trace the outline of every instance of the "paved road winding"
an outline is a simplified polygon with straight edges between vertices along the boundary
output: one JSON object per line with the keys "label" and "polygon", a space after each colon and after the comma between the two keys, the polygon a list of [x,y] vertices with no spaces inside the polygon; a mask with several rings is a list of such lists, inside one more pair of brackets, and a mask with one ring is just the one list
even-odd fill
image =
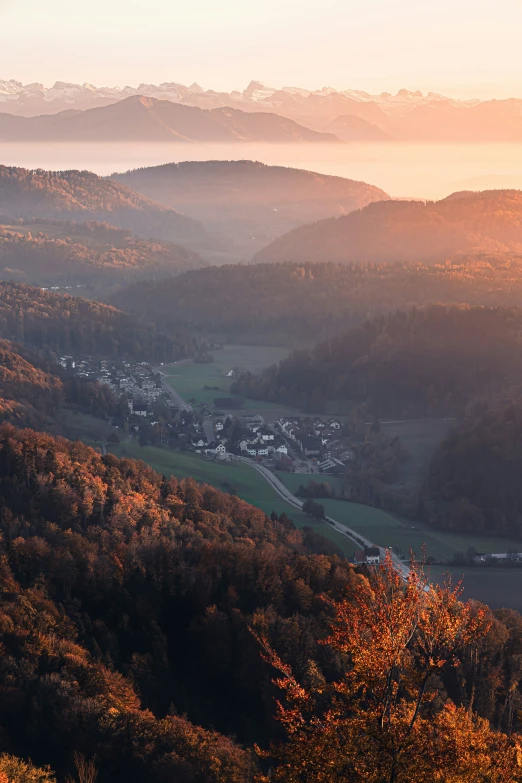
{"label": "paved road winding", "polygon": [[[248,465],[259,472],[282,499],[294,507],[302,510],[303,502],[299,498],[292,494],[279,478],[274,473],[264,466],[240,455],[234,458],[243,463]],[[347,526],[330,517],[325,516],[325,520],[329,525],[348,538],[355,544],[361,548],[377,546],[375,544]],[[405,580],[407,578],[410,570],[408,566],[392,553],[393,563]],[[385,557],[387,550],[381,547],[379,547],[381,553],[381,557]]]}

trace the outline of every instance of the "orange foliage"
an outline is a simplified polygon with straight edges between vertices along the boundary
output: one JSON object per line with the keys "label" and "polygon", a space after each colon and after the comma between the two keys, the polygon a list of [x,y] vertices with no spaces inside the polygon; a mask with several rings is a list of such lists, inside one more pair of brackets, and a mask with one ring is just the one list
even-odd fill
{"label": "orange foliage", "polygon": [[464,707],[457,707],[448,699],[442,700],[437,685],[437,674],[445,667],[456,663],[458,653],[488,633],[490,625],[485,609],[459,601],[459,587],[428,585],[421,569],[415,563],[405,584],[388,557],[371,580],[359,585],[357,592],[339,602],[331,602],[333,613],[330,635],[322,642],[342,656],[345,663],[344,676],[329,684],[319,677],[311,677],[312,685],[302,686],[264,637],[259,638],[265,650],[265,659],[280,672],[275,682],[284,694],[284,702],[278,702],[278,718],[287,731],[287,742],[272,748],[270,755],[277,763],[272,780],[288,783],[409,783],[512,783],[522,779],[518,758],[519,742],[490,729],[488,723]]}

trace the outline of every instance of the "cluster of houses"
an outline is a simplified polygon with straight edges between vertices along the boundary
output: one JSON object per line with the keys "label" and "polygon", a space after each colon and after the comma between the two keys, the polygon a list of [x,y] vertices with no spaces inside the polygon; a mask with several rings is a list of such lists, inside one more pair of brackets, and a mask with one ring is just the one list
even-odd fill
{"label": "cluster of houses", "polygon": [[355,460],[355,452],[347,442],[342,432],[342,423],[337,419],[333,418],[326,421],[318,418],[282,417],[276,422],[276,427],[281,433],[287,442],[294,445],[294,448],[307,458],[316,458],[320,471],[327,472],[343,472],[346,468],[347,463]]}
{"label": "cluster of houses", "polygon": [[154,373],[152,366],[145,362],[135,364],[127,361],[101,360],[89,358],[77,358],[70,356],[64,356],[59,359],[59,364],[63,367],[70,370],[79,377],[99,382],[107,386],[118,396],[125,395],[128,400],[129,415],[152,419],[154,415],[154,404],[161,400],[167,407],[175,407],[175,403],[164,389]]}

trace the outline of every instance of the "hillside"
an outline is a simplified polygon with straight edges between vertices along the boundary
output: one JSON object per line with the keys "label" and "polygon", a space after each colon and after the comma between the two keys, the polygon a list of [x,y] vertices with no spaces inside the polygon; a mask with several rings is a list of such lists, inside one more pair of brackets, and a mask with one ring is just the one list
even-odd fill
{"label": "hillside", "polygon": [[53,417],[56,411],[65,401],[65,391],[62,383],[56,375],[37,367],[19,353],[20,349],[8,341],[0,339],[0,420],[3,424],[7,422],[24,427],[30,426],[39,429],[54,429]]}
{"label": "hillside", "polygon": [[17,219],[9,223],[9,219],[0,217],[0,278],[44,286],[87,286],[94,288],[125,284],[137,279],[171,276],[180,272],[206,265],[205,261],[196,253],[180,245],[165,241],[140,239],[129,231],[93,221],[86,223],[39,219]]}
{"label": "hillside", "polygon": [[18,345],[6,340],[0,339],[0,424],[10,423],[19,427],[28,427],[57,434],[65,434],[68,428],[62,416],[65,408],[71,414],[80,413],[98,417],[98,421],[120,414],[125,405],[108,387],[93,381],[77,378],[73,381],[64,377],[59,367],[51,361],[47,361],[27,347]]}
{"label": "hillside", "polygon": [[258,253],[255,260],[261,262],[305,262],[368,263],[410,262],[433,263],[455,258],[462,254],[509,252],[520,253],[522,249],[522,191],[512,190],[458,193],[437,202],[418,202],[392,201],[375,203],[343,217],[324,220],[298,228],[274,241]]}
{"label": "hillside", "polygon": [[212,267],[188,272],[170,280],[132,285],[116,293],[111,300],[117,307],[134,312],[145,322],[154,323],[160,328],[178,328],[182,325],[191,331],[220,335],[224,341],[288,345],[324,339],[379,313],[437,302],[516,306],[522,301],[522,257],[508,254],[471,257],[435,265],[407,264],[357,265],[351,264],[259,264]]}
{"label": "hillside", "polygon": [[235,385],[233,391],[248,396],[300,407],[318,413],[325,411],[327,402],[334,401],[345,411],[355,404],[364,405],[368,415],[397,419],[432,417],[454,417],[464,414],[470,403],[480,396],[495,397],[522,386],[522,344],[519,339],[522,326],[522,310],[515,308],[453,307],[438,305],[380,316],[310,349],[294,351],[289,357],[258,376],[244,374]]}
{"label": "hillside", "polygon": [[70,110],[51,115],[44,115],[26,118],[0,112],[0,141],[33,142],[83,141],[98,142],[177,142],[267,142],[271,143],[300,142],[334,142],[339,140],[332,134],[313,131],[291,120],[272,113],[247,113],[238,109],[223,107],[209,110],[181,105],[170,101],[136,95],[107,106],[84,110]]}
{"label": "hillside", "polygon": [[[290,660],[303,672],[299,650],[307,650],[327,672],[339,671],[339,665],[324,655],[317,641],[327,623],[328,610],[319,597],[326,589],[336,598],[357,579],[348,563],[336,557],[312,556],[301,533],[287,520],[272,520],[245,502],[188,479],[163,478],[142,463],[101,456],[83,444],[3,427],[0,431],[0,478],[2,579],[9,588],[3,599],[0,635],[11,669],[0,672],[0,686],[10,694],[0,701],[0,726],[10,748],[39,763],[49,763],[63,775],[71,762],[74,749],[96,759],[101,783],[122,783],[129,779],[158,783],[249,783],[258,768],[252,753],[240,745],[275,737],[271,674],[248,627],[254,623],[278,645],[293,644]],[[31,693],[36,693],[47,718],[42,725],[32,709]]]}
{"label": "hillside", "polygon": [[[512,651],[522,645],[522,622],[517,614],[503,609],[494,615],[478,605],[461,604],[450,592],[429,591],[446,611],[418,612],[419,587],[404,591],[398,577],[361,574],[339,557],[312,554],[303,536],[288,519],[271,518],[236,498],[190,480],[161,477],[142,463],[101,455],[80,443],[3,426],[0,430],[0,558],[4,588],[0,626],[4,665],[0,668],[0,727],[5,747],[37,765],[50,764],[62,781],[73,768],[73,751],[92,763],[100,783],[249,783],[260,779],[260,763],[249,748],[275,741],[270,761],[279,781],[288,781],[283,756],[292,752],[293,734],[281,745],[284,734],[276,723],[278,690],[273,680],[278,654],[284,655],[285,670],[321,699],[310,707],[319,714],[334,684],[360,672],[363,685],[389,670],[366,665],[380,638],[412,615],[422,632],[407,634],[408,646],[397,643],[393,671],[423,672],[422,642],[428,637],[436,682],[428,669],[420,701],[420,727],[439,728],[442,750],[426,759],[424,739],[409,744],[400,781],[411,780],[413,766],[429,772],[447,764],[447,753],[459,739],[458,768],[488,773],[501,764],[507,775],[497,781],[516,781],[515,754],[504,734],[489,732],[488,721],[510,734],[520,728],[519,712],[501,709],[519,681],[510,676]],[[359,738],[362,720],[374,748],[383,742],[366,692],[342,710],[342,737]],[[472,705],[477,714],[466,723],[475,674],[473,659],[462,653],[456,674],[450,653],[468,649],[468,642],[483,639],[488,651],[481,663],[481,680]],[[356,625],[348,637],[360,654],[351,656],[327,636],[343,619]],[[337,766],[343,763],[346,744],[332,741],[329,758]],[[0,771],[27,770],[22,762],[0,755]],[[358,742],[349,757],[364,766],[368,753]],[[331,737],[332,729],[328,714],[319,727]],[[389,754],[380,754],[379,768],[389,770]],[[453,635],[436,618],[450,616]],[[473,636],[466,632],[471,615],[476,619]],[[474,751],[479,740],[486,749],[479,759]],[[413,693],[415,675],[402,682]],[[396,713],[412,705],[401,697]],[[313,732],[305,747],[315,749]],[[34,775],[16,780],[44,781]],[[344,687],[343,694],[360,693]]]}
{"label": "hillside", "polygon": [[58,171],[30,170],[0,165],[0,214],[10,218],[48,218],[65,220],[106,222],[117,227],[130,230],[141,236],[152,237],[173,241],[209,244],[203,227],[196,221],[159,204],[155,203],[120,184],[86,171]]}
{"label": "hillside", "polygon": [[384,191],[368,184],[342,178],[244,160],[240,161],[217,161],[174,163],[110,175],[111,178],[154,200],[191,215],[213,230],[225,233],[233,239],[238,236],[266,242],[300,224],[350,212],[371,202],[389,198]]}
{"label": "hillside", "polygon": [[190,354],[193,347],[192,339],[181,330],[170,337],[159,335],[153,325],[142,323],[134,317],[110,306],[79,298],[47,292],[35,287],[0,281],[0,337],[24,344],[46,355],[78,354],[108,357],[130,358],[136,361],[173,361]]}

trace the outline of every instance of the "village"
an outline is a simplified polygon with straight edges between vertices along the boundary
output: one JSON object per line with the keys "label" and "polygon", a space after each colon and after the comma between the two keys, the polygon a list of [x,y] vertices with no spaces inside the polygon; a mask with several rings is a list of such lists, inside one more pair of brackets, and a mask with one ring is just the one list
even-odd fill
{"label": "village", "polygon": [[336,418],[297,416],[282,417],[270,424],[259,413],[227,412],[228,398],[214,398],[214,406],[200,406],[195,410],[188,404],[165,382],[160,370],[145,362],[137,363],[109,359],[101,360],[84,357],[62,356],[58,363],[70,374],[108,386],[116,396],[125,400],[125,411],[112,422],[114,427],[130,433],[145,445],[162,443],[171,447],[189,450],[220,460],[230,459],[235,454],[283,470],[304,473],[345,474],[349,465],[355,461],[356,454],[343,422]]}

